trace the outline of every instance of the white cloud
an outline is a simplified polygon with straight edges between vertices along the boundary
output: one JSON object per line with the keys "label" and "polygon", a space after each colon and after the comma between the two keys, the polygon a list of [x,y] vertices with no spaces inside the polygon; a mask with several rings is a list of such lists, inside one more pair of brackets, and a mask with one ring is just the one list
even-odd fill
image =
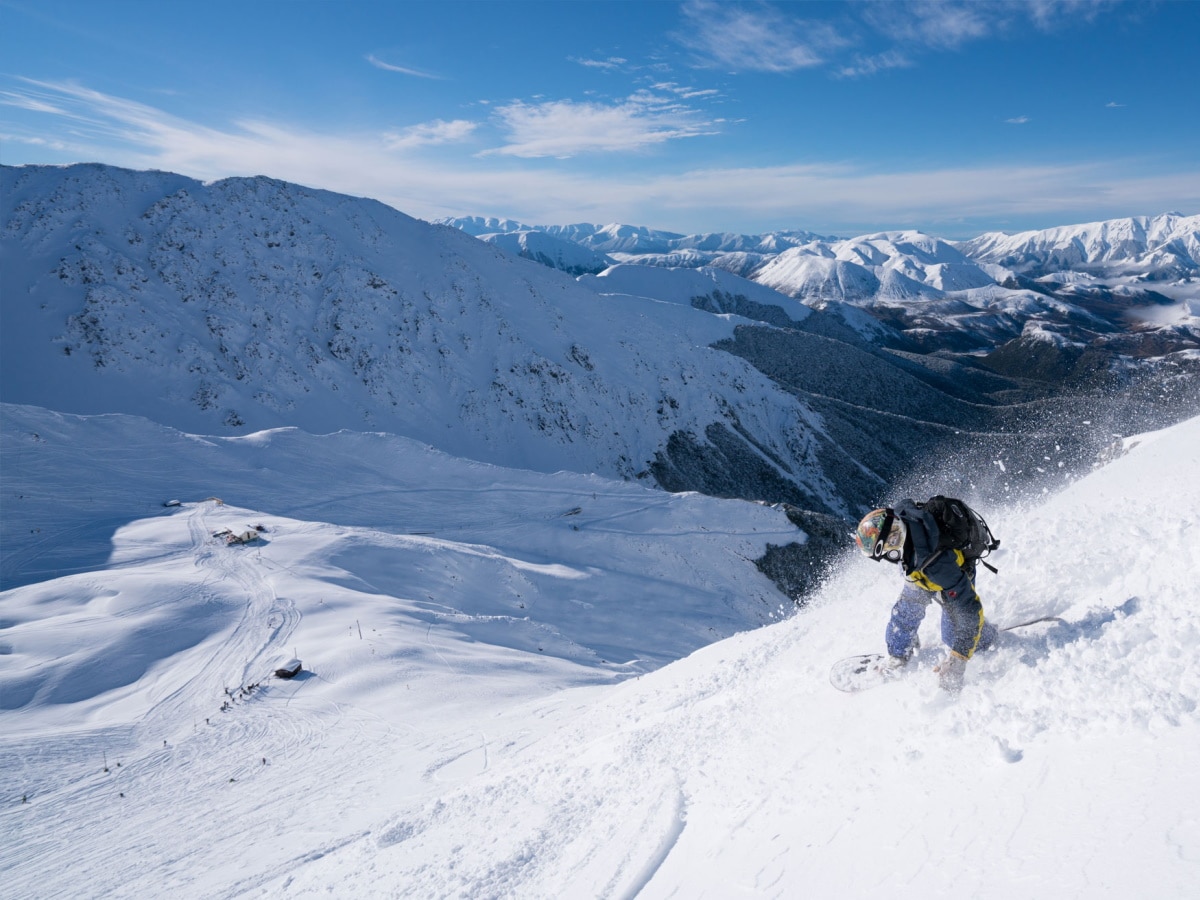
{"label": "white cloud", "polygon": [[864,21],[882,35],[899,45],[937,49],[956,49],[969,42],[1004,34],[1011,34],[1032,26],[1043,32],[1049,32],[1092,21],[1120,4],[1115,0],[1004,0],[989,2],[974,0],[894,0],[890,2],[868,3],[862,7]]}
{"label": "white cloud", "polygon": [[1051,31],[1061,27],[1077,24],[1081,21],[1088,22],[1093,21],[1102,14],[1120,5],[1120,0],[1026,0],[1019,6],[1039,29],[1046,31]]}
{"label": "white cloud", "polygon": [[[934,231],[947,222],[960,234],[1017,221],[1029,227],[1179,209],[1200,211],[1200,167],[1139,176],[1129,174],[1153,170],[1145,160],[1122,159],[1088,165],[1032,166],[1013,165],[914,170],[869,171],[849,164],[699,169],[650,176],[636,170],[601,176],[579,165],[568,168],[508,157],[470,158],[457,165],[447,153],[436,159],[406,156],[391,145],[396,136],[368,133],[331,135],[277,123],[242,121],[218,128],[187,121],[154,108],[73,85],[27,82],[46,106],[67,111],[65,116],[50,115],[53,128],[6,137],[11,146],[38,141],[64,147],[56,161],[94,160],[135,168],[156,168],[205,179],[262,174],[321,188],[378,199],[412,215],[427,217],[469,213],[502,215],[528,222],[621,221],[685,231],[758,230],[786,225],[853,234],[893,227],[920,227]],[[428,123],[428,135],[455,133],[454,123]],[[629,142],[646,139],[636,122]],[[576,109],[555,126],[581,120]],[[561,145],[556,127],[546,139]]]}
{"label": "white cloud", "polygon": [[442,76],[422,71],[414,68],[401,66],[389,63],[379,59],[373,55],[367,55],[365,58],[371,65],[385,71],[408,75],[425,79],[442,80]]}
{"label": "white cloud", "polygon": [[714,227],[727,228],[748,216],[759,223],[788,221],[819,230],[876,229],[903,226],[936,230],[941,223],[984,222],[992,229],[1001,221],[1036,217],[1045,225],[1137,214],[1149,214],[1176,208],[1200,209],[1200,169],[1142,177],[1128,175],[1138,167],[1126,159],[1104,164],[1044,166],[1015,165],[870,172],[844,165],[807,165],[694,171],[660,178],[638,186],[644,197],[644,208],[657,210],[661,227],[681,227],[670,222],[703,211]]}
{"label": "white cloud", "polygon": [[1016,117],[1005,119],[1006,124],[1021,125],[1028,123],[1030,120],[1028,116],[1022,115]]}
{"label": "white cloud", "polygon": [[839,77],[848,78],[869,76],[888,69],[911,67],[913,62],[904,54],[897,50],[891,50],[870,56],[856,56],[853,64],[843,65],[836,73]]}
{"label": "white cloud", "polygon": [[583,66],[593,68],[597,68],[605,70],[613,70],[618,69],[625,65],[629,60],[619,57],[609,57],[603,60],[569,57],[569,60]]}
{"label": "white cloud", "polygon": [[47,113],[60,116],[68,116],[68,111],[31,93],[16,93],[4,91],[0,93],[0,104],[35,112]]}
{"label": "white cloud", "polygon": [[530,104],[518,101],[498,108],[496,113],[509,138],[504,146],[486,151],[482,155],[503,155],[527,158],[549,157],[566,158],[584,153],[634,151],[677,139],[715,133],[715,123],[705,119],[696,111],[675,101],[647,91],[640,91],[618,104],[566,101],[552,101]]}
{"label": "white cloud", "polygon": [[[739,72],[754,71],[784,73],[824,66],[838,78],[857,78],[914,65],[921,51],[959,49],[968,43],[1001,36],[1015,36],[1032,28],[1050,33],[1093,21],[1120,5],[1120,0],[881,0],[840,5],[832,15],[827,9],[816,13],[825,19],[804,19],[809,4],[742,0],[686,0],[682,7],[684,26],[671,37],[696,54],[695,65]],[[882,39],[887,49],[864,48]]]}
{"label": "white cloud", "polygon": [[1110,101],[1110,102],[1106,104],[1106,108],[1125,108],[1126,104],[1118,103],[1114,101]]}
{"label": "white cloud", "polygon": [[987,36],[999,28],[1007,15],[1003,7],[995,4],[952,2],[906,2],[869,4],[866,8],[866,19],[879,31],[898,43],[940,48],[956,48],[966,42]]}
{"label": "white cloud", "polygon": [[701,89],[683,86],[673,82],[659,82],[651,85],[651,90],[664,91],[674,94],[682,99],[691,99],[713,97],[720,95],[719,89]]}
{"label": "white cloud", "polygon": [[476,130],[479,124],[468,120],[445,121],[440,119],[385,134],[385,145],[392,150],[414,149],[419,147],[459,142],[464,140]]}
{"label": "white cloud", "polygon": [[823,65],[829,52],[848,43],[830,24],[818,22],[805,22],[793,18],[772,7],[763,5],[745,6],[708,0],[689,0],[683,7],[686,29],[676,35],[677,40],[695,52],[701,65],[745,71],[787,72]]}

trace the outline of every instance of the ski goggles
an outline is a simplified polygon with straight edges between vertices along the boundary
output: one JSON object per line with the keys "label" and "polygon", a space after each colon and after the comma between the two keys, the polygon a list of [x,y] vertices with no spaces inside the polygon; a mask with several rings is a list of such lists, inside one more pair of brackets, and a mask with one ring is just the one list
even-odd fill
{"label": "ski goggles", "polygon": [[899,548],[892,548],[884,550],[876,550],[876,558],[894,563],[900,561],[902,556],[902,550]]}

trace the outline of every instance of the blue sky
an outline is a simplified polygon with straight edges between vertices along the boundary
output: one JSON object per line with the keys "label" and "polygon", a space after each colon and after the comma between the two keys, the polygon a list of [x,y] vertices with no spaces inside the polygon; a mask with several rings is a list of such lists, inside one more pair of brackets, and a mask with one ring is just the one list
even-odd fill
{"label": "blue sky", "polygon": [[9,164],[91,161],[175,171],[203,179],[260,174],[382,200],[415,216],[494,215],[536,224],[625,222],[684,232],[799,228],[840,235],[913,227],[951,238],[1169,211],[1200,213],[1200,2],[848,2],[844,3],[690,2],[316,2],[312,0],[169,2],[0,0],[0,161]]}

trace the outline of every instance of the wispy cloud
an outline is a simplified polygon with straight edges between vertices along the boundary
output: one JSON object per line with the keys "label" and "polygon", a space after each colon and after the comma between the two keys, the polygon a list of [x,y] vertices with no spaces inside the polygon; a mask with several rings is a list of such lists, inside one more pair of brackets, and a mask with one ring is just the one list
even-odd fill
{"label": "wispy cloud", "polygon": [[1006,119],[1006,124],[1019,125],[1024,125],[1030,121],[1029,117],[1024,115]]}
{"label": "wispy cloud", "polygon": [[470,136],[478,128],[478,123],[467,120],[444,121],[440,119],[387,133],[384,137],[385,144],[389,149],[398,150],[414,149],[418,147],[460,142]]}
{"label": "wispy cloud", "polygon": [[891,50],[870,56],[856,56],[851,64],[842,65],[836,72],[837,76],[843,78],[852,78],[869,76],[888,69],[909,67],[914,65],[907,55],[898,50]]}
{"label": "wispy cloud", "polygon": [[1051,32],[1092,21],[1120,5],[1119,0],[985,0],[896,0],[886,3],[870,3],[863,7],[863,20],[897,43],[952,50],[970,42],[1033,27],[1044,32]]}
{"label": "wispy cloud", "polygon": [[720,94],[719,89],[699,89],[680,85],[673,82],[657,82],[650,87],[654,90],[668,92],[673,94],[682,99],[712,98]]}
{"label": "wispy cloud", "polygon": [[564,100],[529,103],[518,101],[497,108],[496,115],[509,140],[502,146],[485,152],[481,155],[503,155],[527,158],[549,157],[566,158],[586,153],[638,151],[673,140],[716,133],[717,122],[701,115],[698,111],[679,102],[675,96],[668,97],[649,91],[639,91],[623,101],[613,104]]}
{"label": "wispy cloud", "polygon": [[[788,221],[819,230],[840,231],[898,227],[919,227],[933,231],[950,223],[963,232],[961,223],[987,221],[990,229],[999,221],[1039,219],[1043,227],[1058,223],[1157,212],[1175,208],[1200,209],[1200,169],[1146,177],[1131,176],[1131,160],[1118,160],[1107,163],[1048,166],[990,166],[873,172],[846,165],[804,165],[692,171],[639,185],[645,208],[657,210],[661,227],[677,227],[671,220],[702,209],[710,218],[728,223],[750,214],[758,221]],[[525,221],[539,221],[526,213]]]}
{"label": "wispy cloud", "polygon": [[[221,127],[202,126],[148,106],[74,85],[26,82],[45,107],[66,111],[65,117],[50,113],[52,127],[5,138],[25,142],[44,141],[62,147],[69,158],[94,160],[136,168],[158,168],[206,180],[238,175],[266,174],[294,182],[377,199],[422,217],[469,213],[503,215],[529,222],[621,221],[681,230],[760,230],[789,224],[828,232],[855,233],[893,227],[951,228],[960,237],[980,222],[990,229],[1003,220],[1026,227],[1177,209],[1200,210],[1200,169],[1194,165],[1152,176],[1131,175],[1149,168],[1134,158],[1087,165],[1031,166],[1018,165],[876,171],[843,164],[698,169],[651,176],[634,173],[599,176],[583,166],[549,166],[511,157],[469,158],[457,165],[448,153],[433,159],[395,149],[396,134],[326,134],[279,123],[240,121]],[[418,125],[412,136],[467,137],[466,127],[452,123]],[[580,119],[569,110],[563,122]],[[637,128],[628,142],[638,145]]]}
{"label": "wispy cloud", "polygon": [[369,54],[365,58],[368,63],[377,68],[382,70],[426,79],[437,80],[443,80],[443,76],[438,75],[413,68],[398,65],[386,62],[378,58],[374,54]]}
{"label": "wispy cloud", "polygon": [[718,3],[713,0],[689,0],[683,7],[685,29],[676,35],[678,41],[696,53],[699,65],[745,71],[788,72],[822,65],[831,51],[848,42],[829,23],[800,21],[773,7],[761,4],[749,6],[731,3]]}
{"label": "wispy cloud", "polygon": [[[695,54],[696,66],[718,67],[737,72],[754,71],[783,73],[812,68],[827,68],[837,78],[868,77],[887,70],[912,66],[921,52],[959,49],[968,43],[1032,28],[1047,32],[1094,20],[1119,4],[1116,0],[893,0],[840,6],[836,18],[805,19],[806,3],[772,4],[764,2],[719,2],[715,0],[687,0],[682,7],[684,27],[672,37]],[[892,46],[873,52],[865,48],[881,39]]]}
{"label": "wispy cloud", "polygon": [[616,70],[627,64],[628,60],[620,57],[609,57],[603,60],[569,57],[569,60],[583,66],[605,70]]}
{"label": "wispy cloud", "polygon": [[4,91],[0,93],[0,105],[4,105],[22,109],[29,111],[47,113],[59,116],[67,116],[68,112],[63,108],[39,97],[32,93],[19,93]]}
{"label": "wispy cloud", "polygon": [[867,4],[864,8],[864,19],[873,27],[897,43],[944,49],[958,47],[967,42],[985,37],[999,28],[1009,15],[1002,4],[954,1],[932,2],[917,1]]}
{"label": "wispy cloud", "polygon": [[1121,5],[1121,0],[1025,0],[1016,6],[1025,13],[1035,26],[1045,31],[1051,31],[1081,22],[1090,22]]}
{"label": "wispy cloud", "polygon": [[1111,101],[1106,104],[1106,108],[1114,109],[1115,108],[1125,108],[1127,104],[1119,103]]}

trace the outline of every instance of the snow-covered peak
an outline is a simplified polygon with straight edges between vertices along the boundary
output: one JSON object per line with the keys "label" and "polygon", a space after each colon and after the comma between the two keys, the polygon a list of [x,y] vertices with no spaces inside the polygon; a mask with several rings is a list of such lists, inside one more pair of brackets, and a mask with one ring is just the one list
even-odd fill
{"label": "snow-covered peak", "polygon": [[529,231],[530,227],[516,221],[506,218],[471,216],[465,217],[445,217],[434,220],[434,224],[456,228],[476,237],[491,234]]}
{"label": "snow-covered peak", "polygon": [[613,263],[610,258],[571,241],[563,240],[539,231],[524,230],[478,235],[479,239],[513,254],[574,275],[601,272]]}
{"label": "snow-covered peak", "polygon": [[1125,218],[1011,234],[988,233],[958,245],[964,253],[974,259],[998,264],[1018,272],[1041,276],[1057,270],[1085,271],[1113,277],[1140,274],[1153,280],[1177,278],[1200,271],[1200,217],[1173,214]]}
{"label": "snow-covered peak", "polygon": [[812,303],[828,300],[856,303],[872,302],[881,284],[872,269],[866,266],[831,256],[816,255],[808,245],[785,251],[760,268],[754,275],[754,280],[787,295]]}

